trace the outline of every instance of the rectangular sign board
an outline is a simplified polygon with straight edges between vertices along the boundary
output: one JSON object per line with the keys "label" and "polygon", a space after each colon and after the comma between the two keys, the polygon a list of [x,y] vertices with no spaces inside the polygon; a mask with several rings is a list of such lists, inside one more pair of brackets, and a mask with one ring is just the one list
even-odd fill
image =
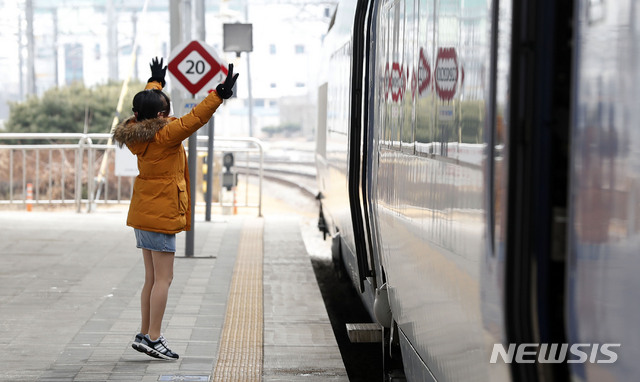
{"label": "rectangular sign board", "polygon": [[116,144],[115,155],[115,176],[137,176],[139,172],[137,164],[137,157],[130,152],[126,145],[121,148]]}

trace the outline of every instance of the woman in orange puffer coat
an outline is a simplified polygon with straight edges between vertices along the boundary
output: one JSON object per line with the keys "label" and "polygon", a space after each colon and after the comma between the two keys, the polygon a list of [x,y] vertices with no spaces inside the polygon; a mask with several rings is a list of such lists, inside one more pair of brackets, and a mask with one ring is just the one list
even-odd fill
{"label": "woman in orange puffer coat", "polygon": [[178,359],[179,355],[170,350],[160,330],[167,300],[168,292],[173,276],[173,265],[175,250],[175,233],[190,230],[191,212],[190,182],[186,155],[182,142],[206,123],[225,99],[230,98],[238,74],[233,75],[233,65],[229,64],[228,78],[187,114],[181,118],[169,117],[170,99],[161,91],[165,84],[166,67],[156,57],[150,65],[152,74],[145,89],[134,96],[133,103],[134,116],[119,124],[114,131],[114,140],[121,146],[126,145],[137,157],[139,173],[135,181],[126,224],[134,228],[138,248],[142,249],[145,268],[145,281],[141,295],[141,330],[132,344],[133,348],[156,358],[169,359]]}

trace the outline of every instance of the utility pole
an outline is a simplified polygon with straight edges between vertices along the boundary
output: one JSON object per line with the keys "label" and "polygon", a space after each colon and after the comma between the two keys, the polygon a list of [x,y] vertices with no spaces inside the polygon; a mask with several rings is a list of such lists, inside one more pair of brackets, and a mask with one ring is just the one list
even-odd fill
{"label": "utility pole", "polygon": [[[194,256],[195,226],[195,220],[197,192],[196,182],[197,164],[197,130],[188,139],[188,152],[189,150],[188,162],[189,172],[193,179],[190,184],[191,194],[191,230],[186,232],[186,251],[185,256]],[[192,9],[190,0],[183,0],[182,3],[183,41],[190,41],[191,39]]]}
{"label": "utility pole", "polygon": [[24,74],[23,70],[24,64],[23,54],[22,49],[23,51],[22,28],[22,17],[19,17],[18,23],[19,27],[18,32],[18,47],[19,69],[19,76],[20,96],[20,100],[23,101],[24,99]]}
{"label": "utility pole", "polygon": [[53,21],[53,45],[54,67],[54,76],[55,86],[58,87],[60,86],[59,79],[59,64],[58,59],[59,61],[58,50],[58,18],[57,7],[51,8]]}
{"label": "utility pole", "polygon": [[26,0],[25,7],[25,11],[27,26],[26,34],[27,32],[27,95],[34,95],[38,92],[36,91],[35,72],[35,48],[33,26],[33,0]]}
{"label": "utility pole", "polygon": [[[253,138],[253,107],[252,86],[251,75],[250,56],[250,52],[246,52],[247,72],[248,95],[248,99],[249,107],[248,105],[249,119],[249,136]],[[244,0],[245,23],[249,23],[248,18],[249,9],[248,0]]]}
{"label": "utility pole", "polygon": [[118,52],[117,29],[117,19],[114,4],[114,0],[107,0],[107,7],[108,49],[108,80],[117,80],[119,76],[118,73]]}
{"label": "utility pole", "polygon": [[182,20],[182,27],[183,37],[182,41],[190,41],[192,36],[191,35],[192,15],[192,11],[191,0],[181,0],[182,6],[181,12]]}
{"label": "utility pole", "polygon": [[134,10],[132,16],[133,33],[132,42],[132,54],[137,56],[135,57],[137,57],[134,68],[134,72],[133,75],[135,79],[139,78],[138,67],[139,58],[137,55],[138,46],[136,46],[137,27],[137,23],[138,19],[137,14]]}
{"label": "utility pole", "polygon": [[194,10],[195,20],[194,19],[195,29],[195,34],[197,39],[203,41],[207,40],[206,39],[205,12],[205,7],[204,0],[195,0]]}
{"label": "utility pole", "polygon": [[180,0],[170,0],[170,8],[169,12],[170,22],[170,50],[172,50],[182,42],[181,19],[180,4]]}
{"label": "utility pole", "polygon": [[[207,187],[205,197],[206,206],[205,215],[205,221],[211,221],[211,211],[213,182],[214,166],[214,136],[215,124],[214,126],[215,114],[207,123],[208,146],[207,157]],[[201,41],[206,41],[205,8],[204,0],[195,0],[195,4],[194,8],[195,14],[195,28],[196,38]]]}
{"label": "utility pole", "polygon": [[[191,24],[191,5],[189,0],[170,0],[170,28],[171,50],[172,52],[181,42],[191,40],[190,30]],[[186,232],[185,253],[185,257],[194,257],[195,225],[196,177],[197,148],[197,134],[193,134],[188,140],[188,170],[192,180],[190,185],[191,201],[191,230]],[[184,94],[174,89],[172,91],[172,98],[179,102],[184,98]]]}

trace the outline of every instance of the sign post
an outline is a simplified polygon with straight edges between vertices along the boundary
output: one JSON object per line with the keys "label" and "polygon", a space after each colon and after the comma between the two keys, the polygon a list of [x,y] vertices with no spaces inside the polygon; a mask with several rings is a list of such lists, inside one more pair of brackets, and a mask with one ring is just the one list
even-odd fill
{"label": "sign post", "polygon": [[[252,92],[251,69],[249,52],[253,52],[252,28],[252,24],[232,23],[234,24],[223,24],[223,50],[226,52],[236,52],[236,57],[240,57],[240,52],[246,52],[246,58],[247,62],[246,71],[246,77],[248,86],[247,90],[249,118],[249,136],[253,137],[253,101]],[[245,7],[245,19],[247,16],[247,7]]]}
{"label": "sign post", "polygon": [[[193,99],[191,108],[196,105],[195,101],[196,95],[212,92],[217,85],[225,79],[228,72],[227,66],[219,57],[213,48],[198,40],[193,40],[179,44],[174,48],[169,58],[168,71],[174,80],[173,84],[179,89],[191,94]],[[186,232],[185,256],[191,258],[194,254],[195,228],[196,184],[195,178],[197,159],[197,137],[192,135],[189,139],[188,148],[189,148],[188,165],[189,172],[193,180],[190,185],[191,199],[191,230]],[[210,154],[212,157],[213,138],[209,136]],[[183,106],[189,102],[182,102]],[[206,202],[211,203],[210,199]]]}

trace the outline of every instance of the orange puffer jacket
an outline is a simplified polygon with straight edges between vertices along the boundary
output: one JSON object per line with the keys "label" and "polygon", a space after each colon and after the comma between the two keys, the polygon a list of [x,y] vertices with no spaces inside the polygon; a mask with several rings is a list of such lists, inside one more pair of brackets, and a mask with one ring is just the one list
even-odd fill
{"label": "orange puffer jacket", "polygon": [[[214,90],[204,100],[183,117],[179,118],[170,117],[166,118],[159,117],[138,122],[134,116],[119,124],[114,131],[114,140],[121,145],[126,145],[137,158],[139,173],[135,181],[126,225],[143,230],[170,234],[191,230],[191,206],[190,183],[186,154],[182,142],[206,123],[223,101]],[[160,83],[150,82],[145,89],[161,89]]]}

